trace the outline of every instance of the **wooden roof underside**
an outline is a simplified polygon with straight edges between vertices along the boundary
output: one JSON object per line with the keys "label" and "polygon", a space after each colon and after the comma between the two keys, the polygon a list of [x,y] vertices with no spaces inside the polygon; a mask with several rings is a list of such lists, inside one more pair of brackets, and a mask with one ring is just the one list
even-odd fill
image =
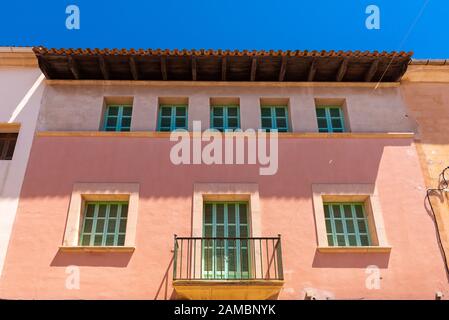
{"label": "wooden roof underside", "polygon": [[80,80],[144,80],[167,81],[247,81],[303,82],[307,81],[330,82],[399,82],[411,60],[411,53],[397,52],[388,53],[349,51],[345,52],[325,51],[260,51],[184,50],[132,50],[49,49],[36,46],[33,50],[37,57],[40,68],[47,79]]}

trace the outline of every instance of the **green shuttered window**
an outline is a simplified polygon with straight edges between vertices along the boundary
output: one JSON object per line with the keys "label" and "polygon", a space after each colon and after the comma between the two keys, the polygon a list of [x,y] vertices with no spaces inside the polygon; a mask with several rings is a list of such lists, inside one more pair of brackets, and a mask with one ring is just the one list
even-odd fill
{"label": "green shuttered window", "polygon": [[240,115],[238,106],[213,106],[211,109],[211,128],[221,131],[240,129]]}
{"label": "green shuttered window", "polygon": [[183,129],[187,130],[187,105],[161,105],[159,109],[158,131],[169,131],[167,132],[173,131],[177,129]]}
{"label": "green shuttered window", "polygon": [[328,106],[324,107],[317,107],[316,112],[319,132],[344,132],[345,130],[344,117],[343,112],[341,107],[335,107]]}
{"label": "green shuttered window", "polygon": [[364,203],[324,203],[325,220],[327,233],[328,243],[329,246],[371,246],[371,241],[368,226],[368,221],[365,212]]}
{"label": "green shuttered window", "polygon": [[109,105],[106,109],[103,130],[106,131],[130,131],[132,112],[132,106],[126,105]]}
{"label": "green shuttered window", "polygon": [[86,202],[83,220],[82,230],[79,243],[80,246],[124,246],[125,240],[126,229],[128,209],[128,202]]}
{"label": "green shuttered window", "polygon": [[261,115],[262,129],[267,131],[275,129],[281,132],[289,132],[288,121],[288,110],[286,106],[261,106]]}
{"label": "green shuttered window", "polygon": [[[202,255],[203,259],[203,276],[206,278],[221,278],[225,279],[246,278],[250,277],[249,268],[249,246],[251,245],[247,239],[249,235],[248,204],[244,202],[206,202],[204,206],[203,233],[204,238]],[[218,239],[209,239],[211,238],[220,238]]]}

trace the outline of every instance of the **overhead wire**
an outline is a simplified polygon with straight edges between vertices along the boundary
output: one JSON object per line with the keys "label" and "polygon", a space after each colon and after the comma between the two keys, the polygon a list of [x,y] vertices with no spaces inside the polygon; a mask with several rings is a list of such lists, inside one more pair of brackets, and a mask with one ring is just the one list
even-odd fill
{"label": "overhead wire", "polygon": [[449,192],[449,182],[446,176],[446,172],[449,171],[449,165],[440,173],[439,178],[439,183],[437,188],[431,188],[427,189],[426,194],[426,198],[428,202],[433,216],[433,220],[436,228],[438,244],[440,248],[444,261],[445,270],[449,280],[449,268],[447,259],[447,255],[442,241],[440,231],[440,227],[432,203],[431,198],[430,198],[432,194],[439,194]]}

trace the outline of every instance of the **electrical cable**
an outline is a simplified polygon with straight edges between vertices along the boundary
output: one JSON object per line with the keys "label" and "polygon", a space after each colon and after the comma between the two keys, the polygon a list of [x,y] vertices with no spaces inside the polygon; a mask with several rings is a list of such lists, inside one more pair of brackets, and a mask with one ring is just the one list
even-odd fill
{"label": "electrical cable", "polygon": [[437,231],[437,238],[440,249],[443,256],[445,269],[447,275],[449,280],[449,269],[446,252],[441,239],[440,230],[438,223],[432,203],[430,197],[432,193],[439,193],[447,191],[449,185],[449,181],[446,179],[445,174],[449,169],[448,165],[440,174],[439,179],[439,183],[438,188],[433,188],[427,189],[426,198],[430,206],[431,211],[433,216],[434,223]]}

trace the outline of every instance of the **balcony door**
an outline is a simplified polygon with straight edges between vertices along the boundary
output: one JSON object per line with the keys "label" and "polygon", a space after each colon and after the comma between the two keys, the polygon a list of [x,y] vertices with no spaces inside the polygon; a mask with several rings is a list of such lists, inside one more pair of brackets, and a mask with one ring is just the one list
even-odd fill
{"label": "balcony door", "polygon": [[248,205],[246,202],[206,202],[204,205],[203,228],[202,261],[203,278],[220,280],[221,279],[246,279],[250,278],[249,240],[247,238],[251,235],[249,234]]}

